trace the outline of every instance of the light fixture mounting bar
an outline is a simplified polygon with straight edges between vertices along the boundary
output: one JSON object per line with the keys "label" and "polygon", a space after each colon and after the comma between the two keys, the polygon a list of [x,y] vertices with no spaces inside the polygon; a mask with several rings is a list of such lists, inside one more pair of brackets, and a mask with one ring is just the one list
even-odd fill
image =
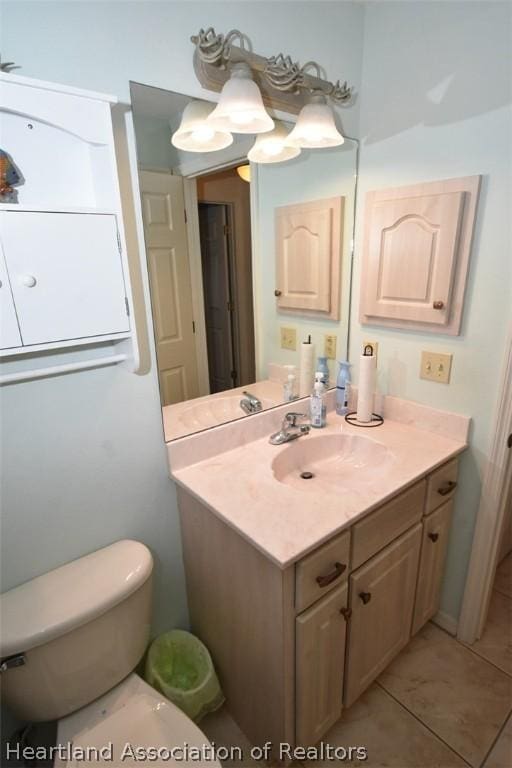
{"label": "light fixture mounting bar", "polygon": [[[197,77],[202,86],[209,90],[220,91],[229,77],[228,64],[243,62],[248,64],[262,93],[264,103],[269,107],[298,114],[311,91],[319,91],[340,105],[346,105],[352,100],[353,92],[346,82],[331,82],[321,77],[321,67],[315,62],[311,61],[301,66],[290,57],[280,54],[267,58],[254,53],[249,38],[238,30],[231,30],[225,35],[216,33],[212,26],[190,38],[195,45],[194,66]],[[236,40],[240,45],[235,45]]]}

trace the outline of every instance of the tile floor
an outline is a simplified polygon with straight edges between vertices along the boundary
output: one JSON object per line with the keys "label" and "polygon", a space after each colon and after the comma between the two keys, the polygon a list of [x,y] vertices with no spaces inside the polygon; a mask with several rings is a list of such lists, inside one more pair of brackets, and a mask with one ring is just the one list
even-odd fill
{"label": "tile floor", "polygon": [[[512,768],[512,553],[498,567],[487,626],[482,638],[471,647],[462,644],[431,623],[427,624],[370,688],[343,716],[322,741],[335,746],[367,746],[368,760],[340,763],[353,766],[364,765],[370,768],[501,768]],[[201,728],[211,740],[222,745],[240,745],[247,756],[250,748],[247,740],[227,713],[222,711],[202,720]],[[242,765],[254,766],[255,761],[247,760],[228,763],[231,768]],[[307,768],[318,766],[334,766],[335,762],[317,762],[308,762]]]}

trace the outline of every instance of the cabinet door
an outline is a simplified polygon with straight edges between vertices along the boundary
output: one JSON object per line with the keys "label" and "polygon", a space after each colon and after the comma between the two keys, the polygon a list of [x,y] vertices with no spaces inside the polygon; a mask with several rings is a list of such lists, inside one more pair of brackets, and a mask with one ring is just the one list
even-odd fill
{"label": "cabinet door", "polygon": [[347,585],[345,584],[315,604],[296,618],[296,736],[297,744],[305,746],[315,744],[338,719],[342,708],[342,702],[346,625],[345,613],[347,602]]}
{"label": "cabinet door", "polygon": [[0,248],[0,349],[6,349],[19,347],[22,345],[22,341],[19,329],[7,271],[3,254]]}
{"label": "cabinet door", "polygon": [[339,295],[341,252],[341,227],[343,207],[343,198],[333,198],[300,204],[280,207],[276,209],[276,287],[277,305],[279,309],[299,311],[307,310],[320,313],[334,319],[339,318]]}
{"label": "cabinet door", "polygon": [[412,188],[410,197],[369,202],[367,249],[363,279],[365,294],[363,310],[365,315],[403,321],[423,322],[435,325],[445,325],[450,317],[450,306],[458,245],[459,231],[464,205],[464,193],[460,191],[431,195],[417,195]]}
{"label": "cabinet door", "polygon": [[443,574],[453,507],[453,501],[451,500],[424,519],[423,526],[422,546],[412,630],[414,635],[437,611],[439,603],[441,583]]}
{"label": "cabinet door", "polygon": [[353,573],[350,578],[350,605],[352,612],[350,619],[344,699],[345,706],[350,706],[408,642],[410,635],[422,532],[422,525],[418,524]]}
{"label": "cabinet door", "polygon": [[116,219],[114,215],[57,213],[10,211],[1,213],[1,236],[23,342],[28,345],[121,333],[129,330],[123,274],[118,244]]}

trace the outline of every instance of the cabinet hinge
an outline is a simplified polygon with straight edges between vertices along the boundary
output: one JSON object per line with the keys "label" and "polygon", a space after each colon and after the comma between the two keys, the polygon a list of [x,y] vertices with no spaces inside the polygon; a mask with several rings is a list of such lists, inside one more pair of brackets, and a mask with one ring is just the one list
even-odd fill
{"label": "cabinet hinge", "polygon": [[223,231],[225,235],[229,234],[230,230],[230,229],[229,225],[225,224],[224,223],[223,230]]}
{"label": "cabinet hinge", "polygon": [[192,325],[193,333],[195,334],[196,332],[195,321],[192,321]]}
{"label": "cabinet hinge", "polygon": [[184,220],[186,224],[188,221],[187,212],[185,208],[184,213]]}
{"label": "cabinet hinge", "polygon": [[130,316],[130,312],[128,299],[125,295],[125,307],[127,316]]}
{"label": "cabinet hinge", "polygon": [[120,255],[122,254],[121,239],[120,234],[118,229],[116,233],[117,235],[117,239],[118,251]]}
{"label": "cabinet hinge", "polygon": [[234,304],[232,301],[228,301],[227,304],[227,308],[228,312],[234,312],[235,306],[234,308]]}

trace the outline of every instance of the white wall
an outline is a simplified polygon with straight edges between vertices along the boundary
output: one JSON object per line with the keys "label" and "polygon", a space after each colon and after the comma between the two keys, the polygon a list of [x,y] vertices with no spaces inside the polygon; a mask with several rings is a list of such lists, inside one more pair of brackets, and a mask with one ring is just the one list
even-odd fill
{"label": "white wall", "polygon": [[[366,6],[363,77],[361,96],[361,153],[352,326],[351,359],[358,358],[363,337],[379,341],[379,384],[384,392],[472,416],[471,448],[463,458],[441,610],[454,618],[458,617],[478,504],[483,466],[488,453],[505,337],[512,315],[512,281],[510,248],[511,152],[511,69],[506,53],[510,47],[510,2],[376,2]],[[482,173],[483,178],[461,337],[452,337],[361,327],[358,321],[361,247],[365,192],[371,189]],[[421,349],[454,353],[452,375],[449,386],[418,379]]]}
{"label": "white wall", "polygon": [[[80,555],[127,535],[143,540],[151,547],[157,562],[155,631],[187,622],[175,493],[167,474],[155,365],[148,375],[140,377],[109,368],[12,386],[1,392],[3,452],[1,589],[5,590]],[[192,95],[203,95],[193,71],[191,35],[213,23],[221,33],[237,26],[249,34],[258,53],[270,55],[283,51],[302,61],[319,59],[333,78],[342,77],[359,89],[363,11],[359,3],[301,2],[281,2],[55,2],[14,0],[1,3],[1,58],[22,64],[19,74],[114,94],[129,102],[129,79]],[[343,111],[344,128],[349,133],[357,132],[357,106]],[[338,39],[345,29],[351,32],[342,46]]]}

